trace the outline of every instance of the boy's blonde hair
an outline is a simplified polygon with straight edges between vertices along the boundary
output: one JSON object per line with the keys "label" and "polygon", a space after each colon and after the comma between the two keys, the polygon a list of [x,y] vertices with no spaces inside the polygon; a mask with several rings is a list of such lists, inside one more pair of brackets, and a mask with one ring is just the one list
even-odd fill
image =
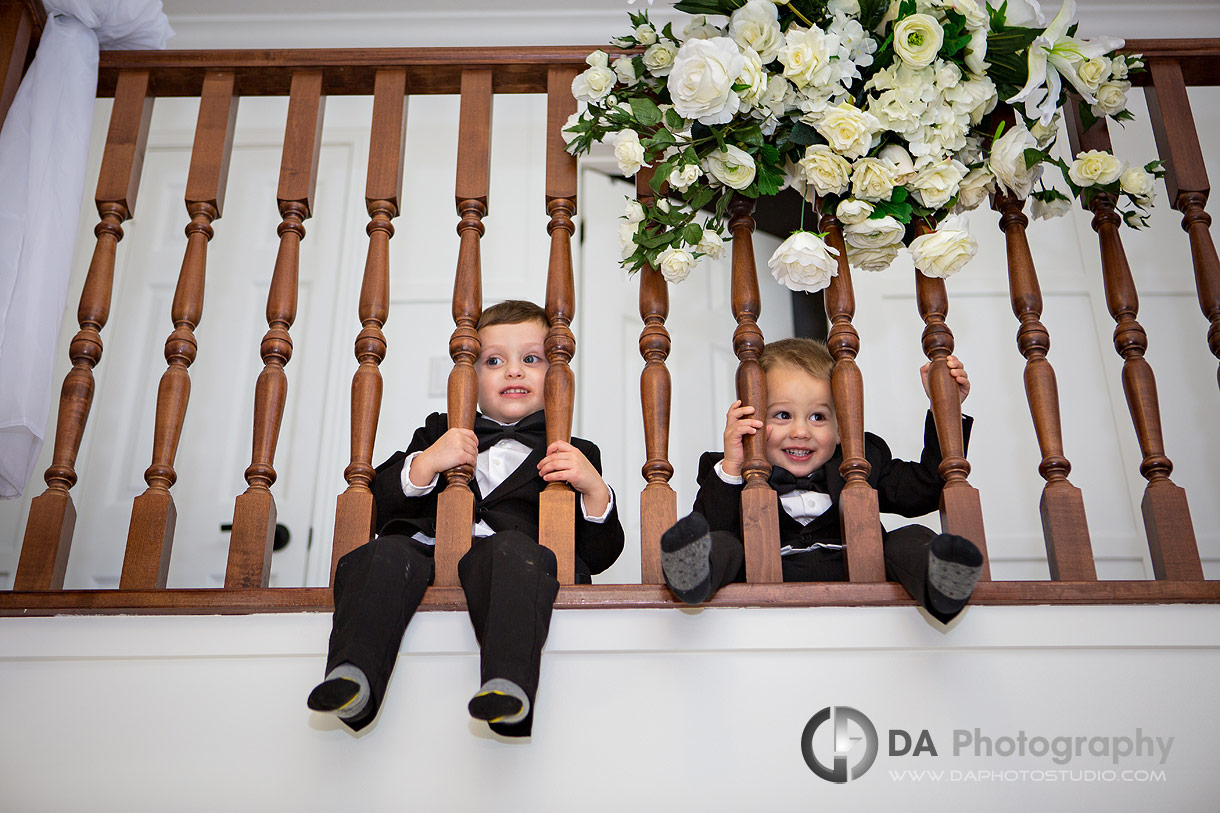
{"label": "boy's blonde hair", "polygon": [[549,328],[550,324],[544,309],[535,303],[524,300],[506,300],[482,311],[476,325],[476,330],[495,325],[507,325],[524,323],[534,321],[538,322],[545,328]]}
{"label": "boy's blonde hair", "polygon": [[834,362],[825,343],[807,338],[787,338],[765,344],[759,359],[761,367],[765,373],[779,366],[788,366],[804,371],[816,379],[830,381]]}

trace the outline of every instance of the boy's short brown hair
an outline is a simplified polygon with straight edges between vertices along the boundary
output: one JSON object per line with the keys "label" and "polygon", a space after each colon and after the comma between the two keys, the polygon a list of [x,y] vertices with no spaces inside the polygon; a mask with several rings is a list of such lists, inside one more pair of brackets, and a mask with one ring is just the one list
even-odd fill
{"label": "boy's short brown hair", "polygon": [[777,366],[788,366],[804,371],[816,379],[830,381],[834,362],[825,343],[807,338],[788,338],[767,343],[761,352],[759,361],[764,372],[768,372]]}
{"label": "boy's short brown hair", "polygon": [[476,330],[495,325],[508,325],[537,321],[545,328],[549,328],[550,324],[544,309],[535,303],[524,300],[506,300],[482,311],[476,325]]}

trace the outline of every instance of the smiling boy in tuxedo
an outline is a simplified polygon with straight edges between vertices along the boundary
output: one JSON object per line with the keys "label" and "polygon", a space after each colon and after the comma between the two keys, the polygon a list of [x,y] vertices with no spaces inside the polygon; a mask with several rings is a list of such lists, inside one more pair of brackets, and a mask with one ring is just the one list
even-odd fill
{"label": "smiling boy in tuxedo", "polygon": [[[662,535],[662,565],[667,585],[677,598],[689,604],[700,604],[726,583],[745,580],[740,508],[744,435],[765,431],[765,457],[772,467],[769,483],[779,495],[779,518],[783,581],[841,581],[846,579],[838,502],[844,481],[838,470],[843,461],[831,389],[833,360],[824,344],[808,339],[786,339],[767,344],[759,359],[765,375],[767,402],[765,421],[753,417],[754,409],[735,401],[727,413],[723,453],[706,452],[700,461],[694,511]],[[921,525],[908,525],[883,534],[886,577],[898,581],[937,619],[945,624],[963,609],[981,572],[983,559],[976,545],[961,536],[938,534]],[[877,490],[880,511],[914,517],[937,510],[943,482],[938,471],[941,453],[930,411],[925,422],[924,452],[918,462],[895,460],[884,440],[870,433],[865,433],[865,456],[871,466],[868,482]],[[970,390],[969,379],[960,361],[950,355],[948,364],[963,402]],[[972,418],[963,417],[963,438],[968,440]],[[926,394],[929,364],[920,369]]]}
{"label": "smiling boy in tuxedo", "polygon": [[575,524],[576,580],[583,583],[612,564],[623,548],[623,534],[612,492],[602,478],[599,448],[582,438],[546,445],[543,384],[548,365],[543,346],[549,326],[544,309],[531,302],[510,300],[484,310],[476,325],[482,347],[476,363],[479,411],[474,430],[449,428],[446,414],[433,413],[416,432],[406,452],[398,452],[378,467],[373,487],[378,519],[377,537],[340,559],[335,573],[335,608],[325,678],[308,696],[310,709],[335,714],[355,731],[371,723],[380,707],[404,632],[432,578],[438,496],[442,472],[464,464],[474,467],[475,520],[472,547],[459,563],[459,575],[480,649],[481,686],[468,705],[470,714],[504,736],[529,736],[542,652],[558,587],[555,554],[538,543],[539,497],[547,482],[567,481],[580,495]]}

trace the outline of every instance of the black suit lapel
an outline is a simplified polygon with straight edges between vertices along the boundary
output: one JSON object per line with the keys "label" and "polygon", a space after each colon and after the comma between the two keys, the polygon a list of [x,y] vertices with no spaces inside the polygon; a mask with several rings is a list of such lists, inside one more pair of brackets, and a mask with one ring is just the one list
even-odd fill
{"label": "black suit lapel", "polygon": [[498,486],[487,496],[486,503],[490,504],[538,479],[537,467],[545,455],[545,448],[535,448],[530,453],[528,457]]}

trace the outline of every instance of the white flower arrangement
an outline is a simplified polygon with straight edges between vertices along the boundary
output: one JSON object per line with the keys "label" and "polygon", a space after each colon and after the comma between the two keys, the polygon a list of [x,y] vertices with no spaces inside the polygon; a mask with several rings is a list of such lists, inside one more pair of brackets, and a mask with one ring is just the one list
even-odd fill
{"label": "white flower arrangement", "polygon": [[[1032,213],[1039,218],[1063,215],[1075,196],[1088,205],[1100,193],[1132,204],[1119,212],[1128,225],[1141,227],[1153,198],[1153,180],[1163,174],[1157,162],[1133,168],[1112,155],[1090,151],[1069,163],[1050,157],[1069,92],[1079,97],[1080,117],[1086,128],[1100,118],[1131,119],[1126,107],[1131,73],[1144,67],[1138,57],[1117,53],[1123,41],[1107,37],[1077,39],[1074,0],[1067,0],[1049,23],[1035,0],[881,0],[680,0],[674,7],[693,16],[680,32],[654,26],[645,11],[630,14],[632,30],[612,43],[626,52],[613,60],[599,49],[571,87],[582,108],[563,128],[569,151],[580,156],[608,137],[625,176],[650,166],[655,202],[629,207],[620,231],[623,265],[633,272],[648,264],[674,283],[686,278],[702,257],[722,254],[728,205],[734,195],[771,197],[790,185],[842,224],[848,259],[855,267],[883,271],[905,246],[925,275],[946,277],[961,270],[978,248],[960,215],[981,205],[996,190],[1033,200]],[[821,290],[837,273],[836,253],[819,235],[801,229],[782,244],[769,263],[777,279],[794,290]],[[1044,183],[1047,164],[1059,168],[1073,197]]]}

